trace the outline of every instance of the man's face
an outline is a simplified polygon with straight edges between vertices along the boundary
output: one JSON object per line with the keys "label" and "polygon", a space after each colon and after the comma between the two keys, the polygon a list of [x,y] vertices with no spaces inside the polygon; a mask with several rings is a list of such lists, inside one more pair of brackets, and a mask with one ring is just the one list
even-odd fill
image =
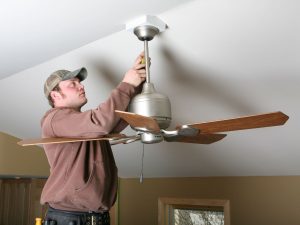
{"label": "man's face", "polygon": [[79,82],[81,81],[77,78],[73,78],[69,80],[62,81],[58,84],[61,90],[60,92],[61,98],[59,98],[57,103],[58,106],[62,106],[76,108],[80,109],[81,107],[87,103],[87,99],[85,95],[85,93],[84,86]]}

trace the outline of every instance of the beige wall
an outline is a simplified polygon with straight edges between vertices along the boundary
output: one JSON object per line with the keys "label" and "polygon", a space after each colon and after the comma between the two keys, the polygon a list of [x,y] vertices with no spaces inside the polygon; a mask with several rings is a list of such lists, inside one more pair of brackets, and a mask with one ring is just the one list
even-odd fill
{"label": "beige wall", "polygon": [[119,213],[120,217],[120,225],[153,225],[157,224],[158,210],[158,197],[174,197],[212,199],[230,199],[231,221],[231,225],[281,225],[286,224],[293,225],[300,224],[300,176],[290,176],[288,177],[226,177],[204,178],[189,178],[145,179],[141,185],[138,179],[120,179]]}
{"label": "beige wall", "polygon": [[47,159],[44,152],[42,148],[36,146],[28,147],[22,147],[16,144],[19,140],[19,139],[4,133],[0,131],[0,176],[6,175],[33,176],[49,176],[49,167]]}
{"label": "beige wall", "polygon": [[[158,197],[165,197],[199,198],[206,199],[226,199],[230,200],[231,220],[231,225],[279,225],[286,224],[293,225],[300,224],[300,176],[286,176],[284,177],[225,177],[203,178],[168,178],[144,179],[144,183],[140,184],[138,179],[120,179],[119,200],[119,225],[153,225],[157,224]],[[40,147],[21,147],[16,144],[18,139],[9,135],[0,132],[0,175],[16,175],[47,176],[49,173],[49,167],[44,153]]]}

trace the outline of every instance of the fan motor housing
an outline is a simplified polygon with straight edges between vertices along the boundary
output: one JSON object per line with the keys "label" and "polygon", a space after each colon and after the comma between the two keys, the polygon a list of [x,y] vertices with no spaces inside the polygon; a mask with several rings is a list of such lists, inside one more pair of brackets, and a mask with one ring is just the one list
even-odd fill
{"label": "fan motor housing", "polygon": [[168,97],[162,94],[155,91],[154,86],[152,83],[144,83],[143,89],[141,94],[136,95],[132,100],[129,106],[129,110],[130,112],[145,116],[154,118],[157,122],[160,128],[164,129],[168,128],[171,122],[171,105]]}

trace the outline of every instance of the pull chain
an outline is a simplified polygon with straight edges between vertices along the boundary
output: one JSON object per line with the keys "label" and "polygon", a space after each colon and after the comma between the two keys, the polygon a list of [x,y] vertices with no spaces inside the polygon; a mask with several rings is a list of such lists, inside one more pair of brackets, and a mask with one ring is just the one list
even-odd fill
{"label": "pull chain", "polygon": [[144,144],[142,144],[143,146],[142,151],[141,166],[140,181],[140,183],[143,183],[143,171],[144,157]]}

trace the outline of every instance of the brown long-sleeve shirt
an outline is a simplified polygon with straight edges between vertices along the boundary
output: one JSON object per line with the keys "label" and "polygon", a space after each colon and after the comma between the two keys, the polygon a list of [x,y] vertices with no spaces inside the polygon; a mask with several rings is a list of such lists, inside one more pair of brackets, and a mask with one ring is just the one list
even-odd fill
{"label": "brown long-sleeve shirt", "polygon": [[[50,165],[50,175],[43,189],[41,199],[42,204],[48,203],[52,207],[58,209],[74,211],[92,211],[99,212],[109,210],[115,201],[117,192],[117,169],[111,148],[108,141],[88,141],[71,143],[43,145]],[[105,135],[112,132],[119,132],[128,125],[114,113],[114,110],[126,110],[131,98],[135,95],[136,91],[134,87],[126,83],[122,82],[117,88],[113,90],[107,101],[101,104],[95,109],[83,112],[79,112],[72,108],[64,107],[53,108],[46,113],[41,122],[42,126],[42,137],[97,137]]]}

